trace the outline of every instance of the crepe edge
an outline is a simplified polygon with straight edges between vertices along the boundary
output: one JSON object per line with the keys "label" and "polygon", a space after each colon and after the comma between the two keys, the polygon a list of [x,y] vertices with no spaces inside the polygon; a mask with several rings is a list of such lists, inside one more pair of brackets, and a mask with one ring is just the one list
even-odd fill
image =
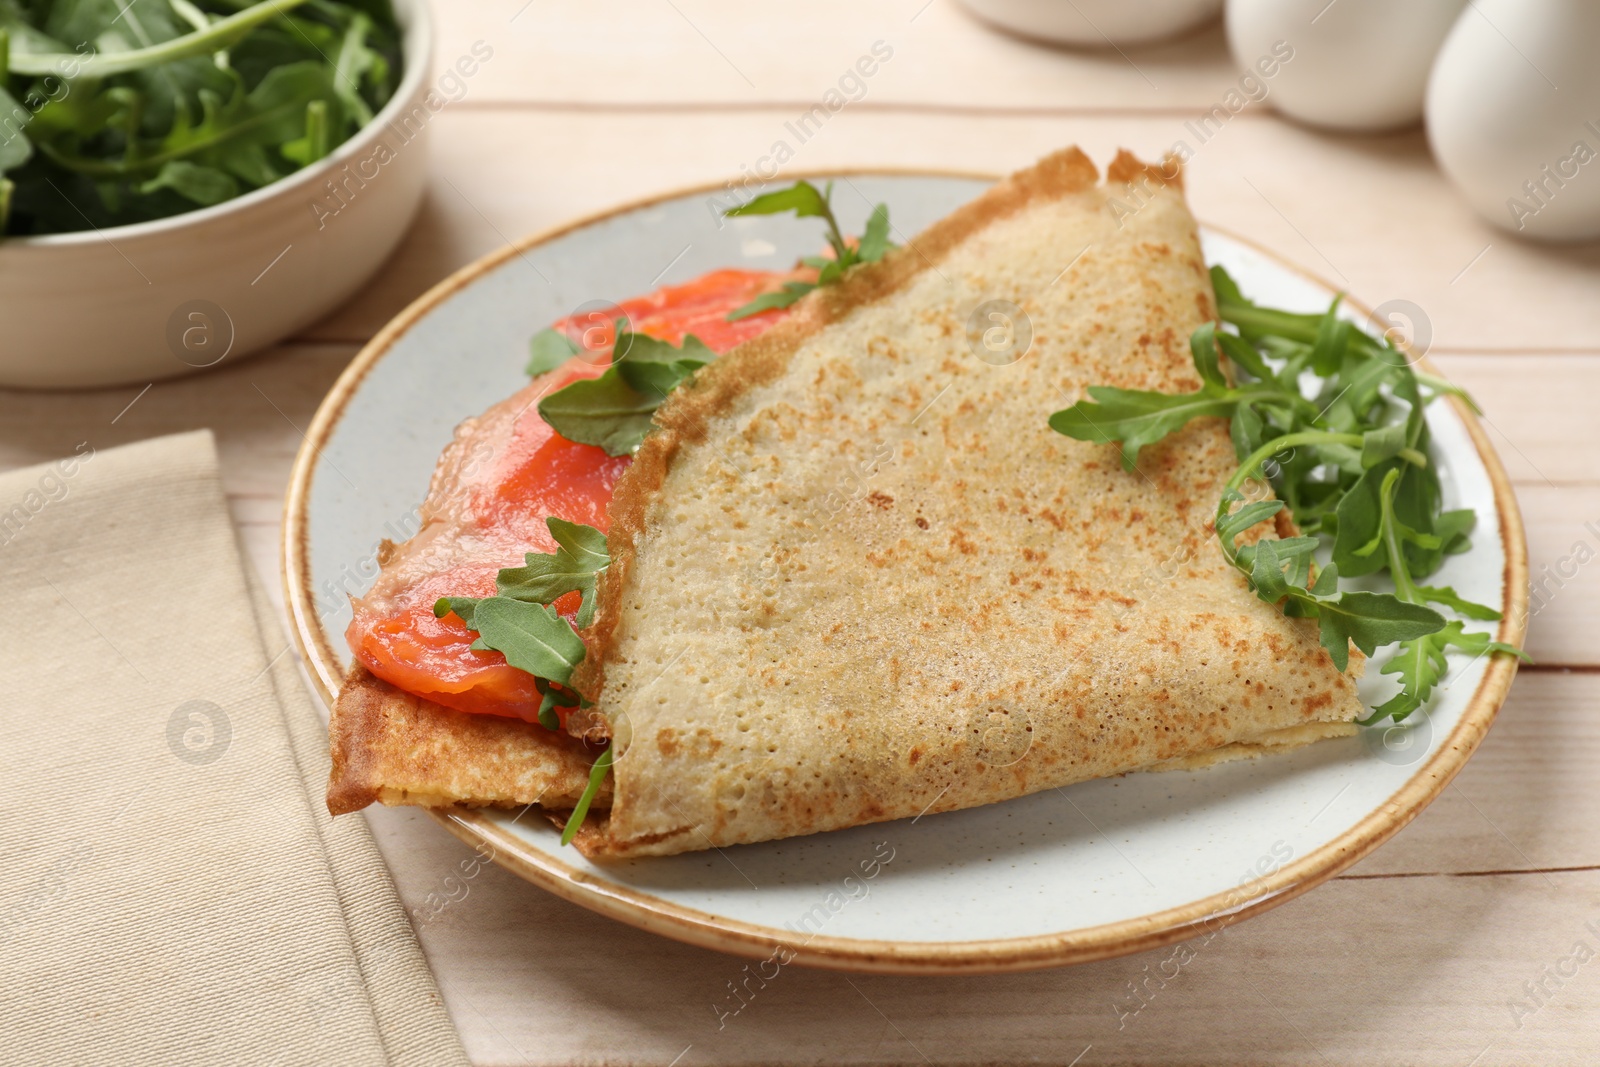
{"label": "crepe edge", "polygon": [[[521,720],[455,711],[401,690],[358,664],[350,671],[331,709],[329,722],[330,770],[325,804],[333,815],[355,812],[375,802],[390,806],[444,807],[448,806],[505,807],[535,803],[554,808],[572,808],[587,785],[594,752],[575,739]],[[595,801],[596,808],[609,808],[611,792],[609,780]]]}
{"label": "crepe edge", "polygon": [[[1217,765],[1284,753],[1324,740],[1355,736],[1359,729],[1355,722],[1346,720],[1320,720],[1267,732],[1252,739],[1233,742],[1206,751],[1130,769],[1107,777],[1117,778],[1132,774],[1203,770]],[[609,835],[609,813],[586,821],[571,842],[586,859],[597,862],[616,861],[644,856],[672,855],[695,850],[697,846],[684,836],[698,831],[693,826],[619,841]],[[897,814],[876,819],[866,819],[856,825],[898,821],[907,816]],[[945,808],[936,805],[924,810],[924,815],[971,809]],[[551,814],[552,821],[562,826],[566,820]],[[1058,788],[1081,783],[1068,782]],[[708,843],[697,847],[713,847]]]}

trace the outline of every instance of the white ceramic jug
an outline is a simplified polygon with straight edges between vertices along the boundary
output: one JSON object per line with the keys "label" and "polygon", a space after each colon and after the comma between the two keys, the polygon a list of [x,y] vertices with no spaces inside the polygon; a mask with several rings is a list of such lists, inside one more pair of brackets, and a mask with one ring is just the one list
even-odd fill
{"label": "white ceramic jug", "polygon": [[1440,165],[1469,201],[1486,219],[1515,233],[1540,240],[1573,241],[1600,238],[1600,65],[1594,54],[1600,46],[1600,3],[1595,0],[1477,0],[1460,18],[1440,52],[1427,89],[1427,132]]}
{"label": "white ceramic jug", "polygon": [[1344,130],[1378,130],[1413,124],[1422,118],[1428,73],[1434,56],[1464,5],[1461,0],[1228,0],[1225,23],[1235,61],[1246,69],[1284,40],[1294,51],[1273,82],[1271,102],[1283,113],[1304,122]]}

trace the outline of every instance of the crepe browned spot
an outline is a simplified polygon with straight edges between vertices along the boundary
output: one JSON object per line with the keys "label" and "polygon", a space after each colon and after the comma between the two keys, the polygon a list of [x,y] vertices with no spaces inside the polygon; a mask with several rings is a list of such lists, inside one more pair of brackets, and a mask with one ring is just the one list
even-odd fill
{"label": "crepe browned spot", "polygon": [[1142,453],[1136,471],[1123,471],[1114,445],[1076,441],[1050,431],[1046,420],[1094,384],[1178,392],[1198,388],[1187,339],[1216,310],[1177,164],[1155,169],[1121,154],[1103,183],[1084,154],[1071,148],[1009,178],[883,260],[807,297],[788,320],[718,360],[667,399],[611,506],[611,557],[578,683],[616,739],[615,800],[578,841],[590,856],[658,854],[758,841],[985,804],[1091,778],[1252,755],[1354,731],[1360,655],[1341,673],[1320,646],[1316,626],[1259,601],[1223,557],[1208,523],[1224,482],[1237,466],[1225,420],[1200,420]]}

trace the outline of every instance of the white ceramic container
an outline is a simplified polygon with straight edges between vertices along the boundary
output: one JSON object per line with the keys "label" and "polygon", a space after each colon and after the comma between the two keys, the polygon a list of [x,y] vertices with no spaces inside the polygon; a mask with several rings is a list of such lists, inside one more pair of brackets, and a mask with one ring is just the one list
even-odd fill
{"label": "white ceramic container", "polygon": [[1469,201],[1488,221],[1523,236],[1552,242],[1600,239],[1600,67],[1593,54],[1600,41],[1600,4],[1592,0],[1475,0],[1473,8],[1463,15],[1440,52],[1427,89],[1428,136],[1441,167]]}
{"label": "white ceramic container", "polygon": [[415,214],[425,185],[428,126],[444,98],[430,91],[432,23],[426,0],[393,0],[403,31],[403,74],[396,93],[374,120],[326,159],[277,182],[221,204],[163,220],[96,231],[0,240],[0,387],[48,388],[140,384],[236,361],[318,320],[351,296],[391,254]]}
{"label": "white ceramic container", "polygon": [[1218,16],[1223,0],[960,0],[963,5],[984,20],[1018,35],[1079,47],[1102,48],[1153,41],[1188,31]]}
{"label": "white ceramic container", "polygon": [[1342,130],[1379,130],[1415,124],[1423,117],[1425,91],[1432,60],[1465,5],[1465,0],[1335,0],[1229,0],[1225,17],[1230,46],[1237,62],[1248,69],[1261,56],[1272,54],[1277,42],[1285,42],[1294,52],[1271,83],[1271,102],[1284,114],[1307,123]]}

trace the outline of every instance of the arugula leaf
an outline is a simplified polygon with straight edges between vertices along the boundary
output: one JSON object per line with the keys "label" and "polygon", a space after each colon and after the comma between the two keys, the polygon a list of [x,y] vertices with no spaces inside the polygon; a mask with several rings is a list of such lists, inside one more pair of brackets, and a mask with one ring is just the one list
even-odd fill
{"label": "arugula leaf", "polygon": [[482,598],[456,597],[441,597],[435,603],[433,610],[436,617],[442,618],[449,614],[453,613],[460,617],[469,630],[474,629],[475,608]]}
{"label": "arugula leaf", "polygon": [[1459,596],[1452,587],[1417,586],[1415,591],[1427,602],[1441,604],[1471,619],[1483,621],[1499,621],[1502,617],[1502,613],[1493,608],[1467,600]]}
{"label": "arugula leaf", "polygon": [[[580,628],[588,626],[594,620],[596,577],[610,562],[605,535],[591,527],[570,523],[552,516],[546,519],[547,526],[559,545],[555,554],[526,553],[524,566],[499,570],[497,578],[497,596],[547,605],[563,595],[577,590],[583,596],[575,624]],[[461,615],[470,628],[475,628],[466,615]]]}
{"label": "arugula leaf", "polygon": [[572,670],[585,656],[585,646],[573,627],[554,610],[552,601],[574,590],[581,594],[575,625],[580,628],[591,625],[595,614],[597,577],[611,563],[605,535],[595,528],[549,516],[545,522],[558,546],[556,553],[526,553],[524,566],[499,570],[496,595],[484,598],[442,597],[433,606],[434,615],[441,618],[454,612],[477,635],[471,649],[501,651],[510,665],[533,675],[541,699],[537,714],[539,723],[552,731],[561,729],[557,709],[578,706],[582,698],[567,687]]}
{"label": "arugula leaf", "polygon": [[1274,379],[1274,374],[1254,347],[1241,337],[1230,333],[1215,331],[1213,324],[1208,323],[1201,327],[1202,331],[1211,326],[1211,335],[1219,343],[1230,360],[1258,381],[1268,381]]}
{"label": "arugula leaf", "polygon": [[1435,632],[1445,625],[1444,617],[1422,605],[1408,603],[1391,594],[1356,591],[1344,593],[1336,598],[1318,598],[1316,603],[1321,641],[1337,668],[1342,671],[1348,667],[1348,648],[1352,643],[1366,655],[1371,656],[1378,646],[1408,640]]}
{"label": "arugula leaf", "polygon": [[1345,491],[1335,510],[1337,520],[1332,557],[1345,577],[1357,577],[1377,572],[1387,566],[1387,557],[1375,551],[1381,540],[1381,509],[1379,501],[1379,487],[1392,468],[1392,464],[1369,469]]}
{"label": "arugula leaf", "polygon": [[662,398],[654,393],[646,394],[624,380],[614,367],[597,378],[579,380],[543,398],[537,407],[542,418],[564,437],[577,443],[597,445],[613,456],[629,455],[636,449],[651,428],[653,415]]}
{"label": "arugula leaf", "polygon": [[547,527],[560,547],[562,553],[596,571],[609,566],[610,558],[606,536],[597,529],[583,524],[574,523],[552,516],[546,519]]}
{"label": "arugula leaf", "polygon": [[890,228],[887,205],[881,204],[875,206],[867,222],[857,249],[858,261],[867,263],[878,262],[890,250],[895,247],[889,239]]}
{"label": "arugula leaf", "polygon": [[1098,443],[1121,442],[1121,463],[1125,470],[1133,471],[1141,447],[1156,442],[1181,428],[1194,418],[1206,416],[1229,417],[1235,409],[1238,401],[1232,390],[1222,390],[1208,384],[1196,393],[1174,394],[1091,385],[1087,391],[1091,400],[1054,413],[1048,421],[1052,429],[1067,436]]}
{"label": "arugula leaf", "polygon": [[[599,573],[609,566],[610,558],[605,535],[595,528],[550,516],[544,521],[558,547],[555,553],[526,553],[523,567],[502,568],[498,573],[496,597],[545,605],[570,592],[577,591],[583,594],[576,618],[578,627],[585,627],[592,622],[595,609],[595,588]],[[434,615],[441,618],[453,612],[471,629],[475,629],[475,611],[478,605],[491,598],[442,597],[434,604]]]}
{"label": "arugula leaf", "polygon": [[[1240,406],[1264,399],[1282,404],[1291,402],[1277,383],[1228,387],[1219,362],[1214,324],[1206,323],[1191,336],[1191,355],[1203,386],[1191,393],[1176,394],[1093,385],[1086,390],[1090,399],[1053,414],[1048,421],[1052,429],[1069,437],[1099,443],[1120,442],[1123,469],[1133,471],[1141,449],[1184,427],[1195,417],[1232,417]],[[1244,431],[1247,436],[1260,426],[1259,416],[1252,412],[1255,422]],[[1296,395],[1291,403],[1308,406],[1305,399]],[[1237,448],[1242,438],[1235,438]]]}
{"label": "arugula leaf", "polygon": [[535,683],[541,694],[541,700],[537,714],[540,725],[553,732],[560,731],[560,719],[556,712],[557,707],[571,707],[575,705],[561,701],[562,693],[550,685],[543,679],[536,679]]}
{"label": "arugula leaf", "polygon": [[151,193],[163,188],[169,188],[197,204],[208,206],[233,198],[239,191],[239,184],[229,174],[211,167],[202,166],[185,160],[174,160],[165,164],[155,178],[141,184],[138,188],[142,193]]}
{"label": "arugula leaf", "polygon": [[[1249,503],[1219,519],[1216,525],[1216,535],[1226,545],[1233,545],[1240,533],[1275,515],[1286,507],[1282,501],[1270,500]],[[1242,501],[1243,497],[1235,491],[1234,497]]]}
{"label": "arugula leaf", "polygon": [[806,294],[817,287],[815,283],[795,281],[783,283],[782,288],[765,293],[727,315],[727,321],[737,321],[771,309],[789,307]]}
{"label": "arugula leaf", "polygon": [[530,359],[524,370],[528,376],[535,377],[558,368],[581,351],[580,346],[563,333],[553,328],[547,328],[534,335],[530,341]]}
{"label": "arugula leaf", "polygon": [[4,90],[3,82],[0,82],[0,174],[16,169],[29,161],[33,155],[33,147],[27,136],[23,135],[20,129],[14,129],[15,116],[28,114],[27,110]]}
{"label": "arugula leaf", "polygon": [[1369,469],[1396,457],[1411,444],[1404,424],[1395,424],[1374,429],[1363,434],[1362,448],[1360,461],[1363,468]]}
{"label": "arugula leaf", "polygon": [[1488,634],[1465,632],[1463,622],[1451,621],[1440,631],[1405,642],[1390,662],[1382,668],[1380,674],[1398,676],[1402,688],[1397,694],[1375,708],[1371,715],[1359,721],[1362,725],[1372,725],[1390,716],[1396,724],[1425,705],[1447,670],[1447,648],[1454,647],[1476,657],[1489,652],[1514,655],[1525,662],[1530,661],[1525,652],[1515,646],[1494,640]]}
{"label": "arugula leaf", "polygon": [[578,380],[544,397],[537,406],[542,418],[569,441],[599,446],[612,456],[631,455],[653,426],[653,416],[658,407],[672,390],[716,356],[711,349],[693,335],[685,336],[681,348],[645,335],[627,332],[624,320],[618,319],[613,363],[599,378]]}
{"label": "arugula leaf", "polygon": [[685,335],[678,346],[646,334],[627,331],[624,320],[619,319],[617,325],[617,341],[613,349],[613,362],[650,363],[685,363],[697,368],[713,361],[717,354],[696,336],[692,334]]}
{"label": "arugula leaf", "polygon": [[724,212],[725,216],[767,215],[793,211],[797,217],[822,217],[826,225],[826,236],[833,257],[804,257],[800,263],[818,270],[817,282],[789,281],[777,290],[763,294],[726,315],[727,321],[737,321],[771,309],[789,307],[812,289],[837,282],[851,266],[879,261],[890,250],[896,247],[888,238],[890,228],[887,205],[879,204],[874,207],[859,242],[852,244],[843,235],[831,206],[832,182],[820,191],[808,181],[801,180],[789,187],[755,197],[747,203]]}
{"label": "arugula leaf", "polygon": [[799,217],[822,217],[832,220],[832,214],[828,196],[819,191],[809,181],[801,180],[786,188],[757,196],[748,202],[723,213],[729,217],[776,214],[792,211]]}
{"label": "arugula leaf", "polygon": [[1370,725],[1392,716],[1396,724],[1426,704],[1447,669],[1447,658],[1443,648],[1432,634],[1405,642],[1390,661],[1381,670],[1381,674],[1398,676],[1401,682],[1401,690],[1388,700],[1376,706],[1371,715],[1359,721],[1364,725]]}
{"label": "arugula leaf", "polygon": [[585,646],[570,624],[550,606],[499,596],[482,599],[475,608],[473,625],[480,636],[469,646],[475,650],[501,651],[510,665],[526,672],[564,685],[570,681],[572,671],[584,657]]}
{"label": "arugula leaf", "polygon": [[1313,342],[1310,363],[1312,371],[1323,378],[1331,376],[1338,370],[1348,348],[1351,326],[1348,321],[1337,317],[1337,310],[1342,298],[1336,297],[1328,311],[1319,321],[1317,334]]}
{"label": "arugula leaf", "polygon": [[1191,358],[1204,386],[1211,386],[1218,390],[1228,390],[1229,383],[1221,368],[1220,361],[1220,354],[1216,340],[1215,324],[1207,322],[1195,330],[1190,339]]}

